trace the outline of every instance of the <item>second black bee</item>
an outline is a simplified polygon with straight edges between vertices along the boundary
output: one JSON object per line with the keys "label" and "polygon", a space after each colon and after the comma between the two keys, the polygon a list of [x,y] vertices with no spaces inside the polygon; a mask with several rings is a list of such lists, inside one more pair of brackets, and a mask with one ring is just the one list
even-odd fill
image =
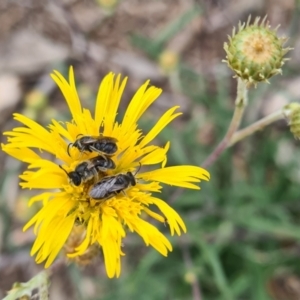
{"label": "second black bee", "polygon": [[67,152],[70,157],[70,147],[74,147],[76,148],[81,152],[87,151],[90,152],[96,152],[103,155],[107,156],[111,156],[115,154],[118,149],[117,144],[117,139],[113,138],[114,137],[102,136],[88,136],[82,135],[81,137],[77,137],[76,141],[75,142],[68,145]]}
{"label": "second black bee", "polygon": [[61,166],[58,166],[65,171],[69,178],[71,183],[75,185],[75,186],[79,186],[80,184],[88,181],[93,179],[95,183],[99,178],[98,176],[99,172],[105,172],[109,169],[113,169],[116,167],[114,161],[109,158],[104,158],[104,157],[100,155],[89,160],[81,162],[81,163],[77,165],[74,171],[68,172]]}

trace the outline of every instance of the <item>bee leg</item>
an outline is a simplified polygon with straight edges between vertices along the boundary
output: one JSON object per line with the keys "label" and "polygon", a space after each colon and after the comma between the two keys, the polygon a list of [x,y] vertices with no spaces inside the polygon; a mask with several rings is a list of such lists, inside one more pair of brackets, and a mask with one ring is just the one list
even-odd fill
{"label": "bee leg", "polygon": [[77,140],[79,136],[85,136],[82,134],[78,134],[76,137]]}
{"label": "bee leg", "polygon": [[79,160],[83,155],[84,153],[84,150],[82,151],[80,151],[80,153],[78,157]]}
{"label": "bee leg", "polygon": [[83,219],[79,217],[76,217],[75,222],[74,224],[78,226],[81,225],[83,225]]}
{"label": "bee leg", "polygon": [[102,154],[104,153],[100,153],[100,155],[104,158],[106,162],[108,161],[107,157],[104,155]]}
{"label": "bee leg", "polygon": [[93,180],[94,182],[98,182],[99,178],[99,175],[96,168],[93,168],[92,170],[93,176]]}
{"label": "bee leg", "polygon": [[101,175],[102,173],[104,177],[105,175],[106,170],[107,172],[107,168],[98,166],[97,169],[98,167],[99,172],[101,172]]}
{"label": "bee leg", "polygon": [[96,148],[92,146],[89,147],[90,152],[94,151],[95,152],[99,153],[105,160],[106,161],[108,161],[107,158],[103,153],[103,152],[100,151]]}
{"label": "bee leg", "polygon": [[109,199],[114,197],[116,195],[114,194],[110,194],[110,195],[100,200],[101,202],[101,200],[104,201],[109,200]]}
{"label": "bee leg", "polygon": [[83,202],[88,202],[89,200],[85,198],[86,199],[79,199],[76,201]]}
{"label": "bee leg", "polygon": [[169,225],[168,220],[165,216],[164,222],[165,228],[167,225],[168,223]]}
{"label": "bee leg", "polygon": [[[103,200],[107,200],[114,197],[118,195],[119,192],[113,192]],[[126,193],[125,195],[127,196]]]}
{"label": "bee leg", "polygon": [[124,190],[121,191],[124,196],[128,197],[128,196]]}
{"label": "bee leg", "polygon": [[69,150],[70,152],[70,146],[73,146],[73,143],[69,143],[67,148],[67,152],[69,156],[71,156]]}

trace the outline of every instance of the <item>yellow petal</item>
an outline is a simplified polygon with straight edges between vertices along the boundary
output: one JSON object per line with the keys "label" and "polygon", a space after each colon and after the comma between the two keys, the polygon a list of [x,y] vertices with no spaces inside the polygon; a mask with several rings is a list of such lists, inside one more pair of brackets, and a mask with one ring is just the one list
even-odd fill
{"label": "yellow petal", "polygon": [[52,248],[49,256],[46,262],[45,267],[46,268],[48,268],[52,263],[65,243],[69,235],[74,224],[74,217],[70,216],[66,218],[65,218],[58,228],[58,226],[57,225],[57,230],[58,234],[56,237],[55,241],[52,245]]}
{"label": "yellow petal", "polygon": [[152,180],[161,182],[166,184],[183,187],[194,189],[201,189],[196,185],[195,185],[190,182],[199,182],[202,180],[209,180],[210,174],[204,169],[199,167],[193,166],[174,166],[172,167],[167,167],[151,171],[145,173],[141,173],[137,175],[138,178],[142,178],[145,180]]}
{"label": "yellow petal", "polygon": [[183,221],[177,212],[173,209],[165,202],[158,198],[153,197],[149,197],[149,202],[151,202],[157,206],[158,208],[165,216],[169,225],[172,237],[174,235],[174,231],[178,234],[176,235],[181,235],[181,233],[180,226],[183,231],[183,232],[187,232],[186,227]]}
{"label": "yellow petal", "polygon": [[108,102],[106,115],[105,116],[105,123],[103,135],[106,136],[112,136],[114,125],[115,120],[122,95],[127,82],[127,77],[125,77],[122,81],[120,86],[120,81],[121,75],[119,74],[115,80],[112,92],[110,101]]}
{"label": "yellow petal", "polygon": [[28,163],[30,163],[36,160],[40,160],[40,156],[30,149],[28,148],[24,148],[20,149],[16,148],[12,148],[10,144],[7,145],[1,144],[2,150],[13,157],[21,161]]}
{"label": "yellow petal", "polygon": [[95,119],[96,123],[100,129],[100,127],[106,115],[110,100],[111,100],[111,96],[113,84],[114,74],[112,73],[107,74],[100,84],[99,90],[97,96],[95,111]]}
{"label": "yellow petal", "polygon": [[73,67],[71,66],[69,70],[69,83],[58,71],[54,71],[51,75],[52,78],[56,83],[60,89],[68,105],[73,118],[76,122],[77,124],[76,116],[80,115],[82,112],[81,104],[76,89],[74,76]]}
{"label": "yellow petal", "polygon": [[173,114],[176,109],[180,107],[179,106],[175,106],[168,110],[159,120],[155,125],[149,132],[142,140],[139,145],[140,147],[144,147],[146,145],[156,137],[171,121],[183,113],[179,113]]}
{"label": "yellow petal", "polygon": [[126,131],[130,131],[131,127],[135,125],[141,116],[158,97],[161,94],[162,90],[158,88],[154,87],[150,87],[147,89],[148,84],[149,86],[149,81],[146,81],[138,90],[135,94],[133,98],[130,102],[128,107],[125,113],[122,123],[122,128]]}

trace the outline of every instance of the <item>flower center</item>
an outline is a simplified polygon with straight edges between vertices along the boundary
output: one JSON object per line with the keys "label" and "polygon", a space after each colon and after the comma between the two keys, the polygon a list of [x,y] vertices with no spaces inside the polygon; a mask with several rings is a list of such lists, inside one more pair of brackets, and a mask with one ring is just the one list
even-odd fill
{"label": "flower center", "polygon": [[261,41],[256,41],[256,42],[253,48],[254,48],[256,52],[262,52],[263,49],[263,45]]}
{"label": "flower center", "polygon": [[271,44],[269,38],[259,33],[251,35],[244,41],[244,43],[243,52],[247,58],[255,63],[259,63],[259,64],[267,62],[271,59],[272,55],[272,51]]}

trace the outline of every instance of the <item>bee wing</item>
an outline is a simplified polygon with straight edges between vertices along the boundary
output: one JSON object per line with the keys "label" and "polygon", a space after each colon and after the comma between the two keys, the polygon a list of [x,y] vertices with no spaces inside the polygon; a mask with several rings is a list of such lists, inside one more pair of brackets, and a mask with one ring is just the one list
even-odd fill
{"label": "bee wing", "polygon": [[117,179],[116,177],[111,177],[113,178],[105,178],[100,181],[93,186],[89,192],[89,196],[95,199],[99,199],[107,197],[107,195],[113,190],[111,190],[115,183]]}
{"label": "bee wing", "polygon": [[98,141],[99,141],[99,137],[95,136],[89,136],[89,139],[84,141],[84,144],[92,144]]}
{"label": "bee wing", "polygon": [[107,158],[106,160],[102,155],[100,156],[101,155],[94,157],[89,160],[90,165],[91,167],[96,166],[102,166],[107,162]]}
{"label": "bee wing", "polygon": [[110,192],[120,192],[122,190],[127,188],[129,186],[123,183],[121,185],[120,183],[116,183],[110,188]]}
{"label": "bee wing", "polygon": [[100,140],[103,141],[114,143],[116,143],[119,141],[117,139],[112,137],[106,136],[100,136]]}

